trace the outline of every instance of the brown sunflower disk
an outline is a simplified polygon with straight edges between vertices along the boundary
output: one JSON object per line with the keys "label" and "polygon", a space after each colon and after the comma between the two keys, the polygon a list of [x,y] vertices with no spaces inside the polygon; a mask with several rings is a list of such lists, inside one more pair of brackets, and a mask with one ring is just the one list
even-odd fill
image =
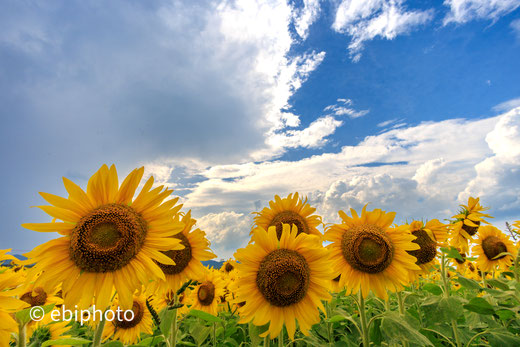
{"label": "brown sunflower disk", "polygon": [[139,214],[129,206],[118,204],[108,204],[99,207],[80,219],[72,231],[70,245],[70,257],[81,270],[89,272],[102,272],[115,271],[127,265],[140,250],[144,242],[147,231],[146,221]]}
{"label": "brown sunflower disk", "polygon": [[482,243],[482,248],[484,252],[484,253],[489,260],[496,260],[504,258],[507,255],[503,255],[495,259],[494,258],[498,256],[500,253],[507,252],[507,248],[505,244],[497,237],[495,236],[489,236],[483,240]]}
{"label": "brown sunflower disk", "polygon": [[280,239],[282,232],[283,228],[282,223],[292,225],[296,225],[298,230],[298,234],[303,233],[309,234],[309,229],[304,217],[295,212],[291,211],[284,211],[277,214],[272,220],[268,226],[275,226],[277,234],[278,239]]}
{"label": "brown sunflower disk", "polygon": [[275,306],[282,307],[291,305],[297,303],[304,298],[309,286],[310,274],[310,269],[304,257],[294,250],[284,249],[277,249],[267,255],[260,264],[256,280],[257,286],[260,291],[268,302]]}
{"label": "brown sunflower disk", "polygon": [[[124,312],[120,314],[120,317],[115,316],[117,317],[113,321],[113,323],[116,328],[129,329],[134,327],[138,325],[141,321],[143,317],[144,313],[144,310],[147,308],[142,307],[140,303],[136,301],[134,301],[132,306],[132,310],[134,314],[134,318],[130,320],[126,320],[124,317]],[[121,318],[123,319],[118,319]]]}
{"label": "brown sunflower disk", "polygon": [[[32,293],[31,291],[30,291],[23,294],[19,299],[31,305],[32,307],[37,306],[43,306],[45,303],[47,299],[47,295],[45,291],[40,287],[35,287]],[[33,295],[33,292],[36,294],[37,295]]]}
{"label": "brown sunflower disk", "polygon": [[180,233],[173,236],[181,241],[181,243],[185,248],[181,250],[173,250],[162,252],[175,262],[175,265],[169,265],[156,262],[165,274],[172,275],[180,273],[187,267],[189,263],[192,258],[192,249],[188,239],[184,234]]}
{"label": "brown sunflower disk", "polygon": [[229,263],[226,263],[225,267],[225,271],[228,273],[232,271],[234,268],[234,266],[232,264],[228,262]]}
{"label": "brown sunflower disk", "polygon": [[200,303],[205,306],[211,305],[215,297],[215,286],[213,283],[209,282],[205,282],[200,285],[200,286],[197,293],[197,296]]}
{"label": "brown sunflower disk", "polygon": [[348,263],[354,268],[365,273],[378,273],[383,271],[391,264],[394,253],[394,246],[386,233],[378,226],[370,224],[363,224],[354,226],[344,233],[341,245],[343,255]]}
{"label": "brown sunflower disk", "polygon": [[473,221],[477,226],[478,227],[471,226],[464,224],[462,225],[462,229],[467,232],[470,236],[474,236],[477,232],[480,225],[480,221]]}
{"label": "brown sunflower disk", "polygon": [[418,250],[406,251],[411,255],[417,258],[416,264],[419,265],[425,264],[431,262],[435,258],[436,254],[436,243],[423,229],[419,229],[412,232],[413,235],[417,237],[413,242],[419,245],[420,249]]}

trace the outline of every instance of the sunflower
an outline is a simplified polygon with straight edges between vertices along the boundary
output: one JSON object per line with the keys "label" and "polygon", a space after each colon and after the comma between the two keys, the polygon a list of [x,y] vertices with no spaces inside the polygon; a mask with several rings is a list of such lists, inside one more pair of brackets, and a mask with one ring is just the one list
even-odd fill
{"label": "sunflower", "polygon": [[[476,261],[479,269],[484,272],[492,272],[497,266],[501,270],[505,270],[509,268],[517,250],[513,243],[508,236],[504,234],[494,226],[489,225],[487,226],[481,226],[479,229],[477,244],[472,249],[473,254],[478,257]],[[511,255],[501,254],[506,252]]]}
{"label": "sunflower", "polygon": [[[323,223],[319,215],[313,215],[316,209],[312,207],[307,203],[307,199],[304,200],[300,199],[298,193],[293,194],[289,194],[287,198],[282,199],[276,194],[274,200],[269,202],[269,207],[263,208],[261,212],[255,212],[256,215],[254,219],[255,226],[261,227],[265,230],[274,225],[279,239],[282,232],[282,223],[296,225],[299,233],[313,234],[321,237],[323,236],[316,227]],[[251,235],[254,233],[251,230]]]}
{"label": "sunflower", "polygon": [[[133,302],[131,308],[133,315],[133,319],[129,313],[121,313],[119,316],[115,315],[115,319],[106,322],[103,332],[103,340],[105,341],[111,337],[124,343],[125,345],[137,343],[139,342],[141,333],[153,334],[153,325],[152,316],[146,305],[146,297],[144,293],[136,293],[133,297]],[[116,312],[119,306],[118,298],[116,297],[112,305],[112,312]]]}
{"label": "sunflower", "polygon": [[342,219],[342,223],[330,226],[325,233],[325,240],[333,242],[327,246],[331,252],[333,272],[341,274],[339,285],[345,286],[349,292],[356,293],[360,290],[365,299],[371,289],[379,297],[386,300],[388,297],[387,290],[394,291],[400,290],[408,283],[410,271],[421,270],[416,264],[417,258],[411,255],[407,251],[419,250],[420,246],[412,241],[417,238],[410,233],[406,225],[394,228],[389,228],[395,217],[395,212],[386,213],[379,208],[367,213],[365,204],[362,210],[361,217],[351,208],[352,217],[348,217],[343,211],[339,211],[339,215]]}
{"label": "sunflower", "polygon": [[268,231],[260,227],[254,228],[253,241],[245,248],[239,249],[235,254],[238,264],[238,285],[237,294],[239,303],[245,301],[245,305],[238,310],[241,317],[240,323],[246,323],[251,321],[256,325],[263,325],[269,323],[269,329],[262,336],[269,334],[271,338],[277,337],[285,324],[290,338],[294,339],[297,318],[301,332],[308,336],[311,326],[320,320],[318,308],[325,312],[321,300],[330,300],[329,284],[333,276],[330,270],[328,252],[321,244],[321,238],[303,233],[298,234],[298,230],[296,225],[283,224],[281,236],[279,240],[276,226],[269,227]]}
{"label": "sunflower", "polygon": [[[26,302],[16,299],[12,296],[20,295],[21,289],[19,286],[22,282],[22,278],[14,271],[9,271],[0,267],[0,321],[2,322],[0,325],[0,346],[8,346],[11,336],[11,332],[18,332],[18,325],[11,315],[11,314],[29,306]],[[5,250],[0,250],[0,264],[5,260],[11,260],[16,259],[12,256],[7,254],[11,249],[7,249]]]}
{"label": "sunflower", "polygon": [[191,309],[194,309],[206,312],[216,316],[221,311],[222,307],[220,307],[221,299],[225,294],[224,288],[225,284],[220,275],[219,272],[213,269],[206,269],[206,270],[203,276],[197,279],[200,283],[194,288],[187,300],[192,304]]}
{"label": "sunflower", "polygon": [[425,224],[421,221],[413,221],[409,226],[409,232],[417,238],[413,242],[419,245],[420,249],[406,252],[409,254],[417,258],[416,264],[422,269],[418,271],[411,271],[411,281],[415,281],[420,274],[424,274],[429,272],[436,262],[437,247],[445,243],[447,239],[448,233],[445,225],[440,222],[436,219],[432,219]]}
{"label": "sunflower", "polygon": [[153,176],[148,179],[135,199],[133,197],[144,173],[144,167],[133,170],[120,186],[115,166],[110,167],[103,165],[88,181],[86,192],[70,180],[63,178],[64,184],[69,196],[65,198],[46,193],[39,193],[52,206],[39,206],[43,211],[62,222],[22,224],[27,229],[43,232],[57,232],[64,236],[40,245],[25,255],[29,258],[28,263],[36,263],[31,270],[32,275],[42,272],[34,283],[35,287],[42,287],[47,293],[62,283],[64,304],[69,307],[87,308],[93,303],[100,308],[107,308],[114,289],[117,290],[121,306],[126,309],[132,307],[132,295],[136,289],[152,280],[166,279],[161,269],[154,261],[174,266],[173,260],[161,251],[179,250],[183,248],[180,239],[171,237],[182,230],[182,223],[176,222],[174,218],[181,206],[176,206],[178,198],[164,201],[172,192],[162,186],[152,189],[154,181]]}
{"label": "sunflower", "polygon": [[219,270],[220,271],[224,273],[228,274],[235,270],[237,262],[232,259],[228,259],[228,260],[224,262]]}
{"label": "sunflower", "polygon": [[458,252],[462,260],[460,260],[456,258],[452,258],[451,262],[456,268],[458,273],[464,274],[469,263],[471,263],[467,260],[467,256],[466,253],[462,252],[461,249],[457,249]]}
{"label": "sunflower", "polygon": [[58,316],[62,312],[57,309],[55,309],[58,313],[52,311],[44,315],[40,321],[31,321],[27,326],[27,335],[29,344],[40,344],[44,342],[49,340],[53,340],[71,338],[72,335],[66,334],[71,328],[69,325],[70,321],[57,321],[51,318],[54,316]]}
{"label": "sunflower", "polygon": [[483,218],[494,218],[488,214],[482,213],[490,208],[480,206],[479,197],[475,198],[469,197],[467,205],[460,205],[461,208],[458,214],[452,217],[454,221],[451,225],[452,240],[451,243],[454,247],[459,248],[466,253],[470,252],[468,242],[473,241],[472,237],[478,232],[479,226],[483,223],[490,224]]}
{"label": "sunflower", "polygon": [[333,293],[338,293],[344,289],[344,287],[340,286],[340,281],[341,275],[338,275],[331,280],[330,285],[330,291]]}
{"label": "sunflower", "polygon": [[[175,298],[176,292],[171,290],[161,293],[153,293],[150,297],[150,301],[153,307],[155,307],[157,310],[159,312],[172,306],[175,304]],[[177,296],[177,303],[183,305],[177,309],[177,317],[180,318],[188,313],[190,309],[189,306],[191,306],[191,302],[189,299],[191,291],[188,287],[181,294]]]}
{"label": "sunflower", "polygon": [[152,290],[164,293],[170,290],[176,291],[187,279],[200,278],[204,273],[205,269],[201,262],[215,258],[217,256],[212,253],[209,247],[210,243],[205,236],[205,232],[199,229],[191,230],[197,221],[191,217],[191,210],[183,216],[181,222],[185,225],[181,232],[172,237],[179,239],[184,248],[180,250],[170,250],[163,253],[174,261],[176,265],[169,265],[157,263],[165,275],[165,281],[161,280],[151,284]]}

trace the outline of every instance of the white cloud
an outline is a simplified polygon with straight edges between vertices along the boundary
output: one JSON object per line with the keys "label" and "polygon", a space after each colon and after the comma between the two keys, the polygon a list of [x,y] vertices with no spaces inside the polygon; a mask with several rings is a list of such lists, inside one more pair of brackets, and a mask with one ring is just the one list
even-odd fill
{"label": "white cloud", "polygon": [[452,22],[459,23],[465,23],[475,19],[487,19],[495,22],[501,17],[517,9],[520,5],[520,0],[445,0],[444,5],[449,7],[450,11],[446,16],[443,21],[445,25]]}
{"label": "white cloud", "polygon": [[498,112],[506,112],[515,108],[520,107],[520,97],[512,99],[511,99],[501,103],[493,107],[493,111]]}
{"label": "white cloud", "polygon": [[338,104],[330,105],[324,108],[324,111],[330,111],[337,116],[341,116],[345,115],[352,119],[362,117],[369,113],[369,110],[362,110],[358,111],[351,107],[353,104],[352,100],[348,99],[341,98],[337,100]]}
{"label": "white cloud", "polygon": [[495,127],[486,137],[486,141],[493,152],[493,155],[486,158],[480,162],[475,166],[476,173],[476,177],[469,182],[464,192],[460,193],[460,199],[464,199],[469,195],[476,195],[481,196],[483,200],[502,211],[513,214],[517,219],[519,215],[520,197],[520,107],[508,112],[501,116]]}
{"label": "white cloud", "polygon": [[296,11],[294,22],[295,29],[299,36],[304,40],[306,39],[309,33],[309,28],[314,22],[318,16],[320,11],[320,0],[303,0],[304,6],[300,11]]}
{"label": "white cloud", "polygon": [[433,17],[433,10],[419,11],[408,11],[404,4],[404,0],[343,0],[338,6],[334,22],[332,27],[335,31],[348,34],[352,39],[348,47],[349,48],[350,56],[356,63],[361,57],[361,51],[363,50],[364,42],[380,37],[389,40],[393,39],[399,35],[409,33],[413,28],[431,21]]}
{"label": "white cloud", "polygon": [[233,212],[224,212],[220,213],[209,213],[197,220],[197,227],[205,231],[208,238],[211,242],[211,248],[219,257],[228,258],[239,248],[244,246],[250,238],[249,233],[251,229],[252,220],[251,216]]}
{"label": "white cloud", "polygon": [[516,19],[510,23],[510,27],[514,30],[513,31],[516,35],[519,40],[520,40],[520,19]]}

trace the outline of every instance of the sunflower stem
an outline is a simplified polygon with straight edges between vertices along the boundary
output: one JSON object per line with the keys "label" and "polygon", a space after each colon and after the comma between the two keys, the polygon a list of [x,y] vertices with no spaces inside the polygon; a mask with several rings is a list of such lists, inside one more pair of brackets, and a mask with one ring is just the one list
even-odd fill
{"label": "sunflower stem", "polygon": [[[450,287],[449,282],[447,278],[446,267],[446,260],[444,252],[442,253],[441,254],[441,274],[444,286],[444,296],[449,299],[450,293]],[[451,322],[453,333],[456,343],[456,347],[461,347],[461,344],[458,333],[456,321],[455,319],[452,319]]]}
{"label": "sunflower stem", "polygon": [[514,277],[516,282],[518,283],[519,281],[519,269],[520,255],[520,251],[518,251],[514,261]]}
{"label": "sunflower stem", "polygon": [[279,347],[283,347],[284,346],[283,343],[283,325],[282,328],[278,337],[278,345]]}
{"label": "sunflower stem", "polygon": [[217,346],[216,339],[216,322],[214,322],[213,325],[213,346]]}
{"label": "sunflower stem", "polygon": [[270,338],[268,336],[268,335],[264,337],[264,347],[269,347],[270,343]]}
{"label": "sunflower stem", "polygon": [[[177,308],[175,308],[171,311],[173,311],[173,316],[171,325],[169,342],[171,347],[175,347],[176,346],[177,328]],[[176,293],[174,295],[174,307],[176,307],[178,303],[178,297]]]}
{"label": "sunflower stem", "polygon": [[367,323],[364,298],[362,292],[361,288],[358,293],[359,297],[359,311],[361,323],[362,336],[363,342],[363,347],[368,347],[370,346],[369,333]]}
{"label": "sunflower stem", "polygon": [[[404,319],[405,311],[404,302],[401,291],[397,291],[396,294],[397,294],[399,311],[400,316]],[[402,341],[404,347],[408,347],[409,345],[407,340],[403,339]]]}
{"label": "sunflower stem", "polygon": [[[327,323],[327,331],[329,344],[332,345],[332,323],[328,322]],[[331,311],[330,303],[326,301],[325,302],[325,306],[328,320],[329,319],[330,319],[332,314]]]}
{"label": "sunflower stem", "polygon": [[25,347],[26,345],[26,324],[21,324],[23,323],[19,322],[19,326],[18,343],[18,347]]}
{"label": "sunflower stem", "polygon": [[97,347],[101,346],[102,337],[105,324],[106,320],[104,318],[105,315],[103,313],[103,316],[102,316],[98,326],[97,326],[95,331],[94,334],[92,347]]}

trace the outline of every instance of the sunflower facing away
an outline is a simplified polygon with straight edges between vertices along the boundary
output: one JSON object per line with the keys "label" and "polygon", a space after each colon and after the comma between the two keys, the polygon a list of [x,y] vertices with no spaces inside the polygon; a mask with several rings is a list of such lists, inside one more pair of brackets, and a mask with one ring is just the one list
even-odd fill
{"label": "sunflower facing away", "polygon": [[407,252],[409,254],[417,258],[416,264],[422,269],[419,271],[411,271],[411,280],[413,281],[417,279],[418,275],[429,272],[436,262],[437,247],[445,243],[448,236],[447,227],[436,219],[432,219],[425,224],[421,221],[413,221],[409,226],[409,230],[416,239],[412,241],[419,245],[420,249]]}
{"label": "sunflower facing away", "polygon": [[460,205],[461,209],[458,214],[452,217],[456,221],[451,225],[452,239],[451,243],[455,248],[460,248],[462,252],[469,253],[469,247],[468,242],[473,241],[472,237],[478,232],[480,224],[483,223],[490,224],[483,218],[493,218],[493,217],[482,212],[490,209],[481,206],[478,198],[469,197],[467,205]]}
{"label": "sunflower facing away", "polygon": [[[123,314],[121,314],[110,322],[106,321],[103,333],[104,342],[111,337],[115,340],[119,340],[126,345],[137,343],[139,342],[141,333],[153,334],[153,327],[152,316],[146,305],[146,297],[142,292],[133,296],[133,300],[131,308],[133,312],[133,318],[128,314],[126,318]],[[112,311],[115,313],[119,305],[117,297],[112,306]]]}
{"label": "sunflower facing away", "polygon": [[325,239],[333,243],[327,246],[331,252],[333,272],[341,274],[339,285],[347,287],[347,292],[357,293],[360,289],[365,299],[371,289],[379,297],[386,300],[388,296],[387,290],[394,291],[400,290],[409,282],[409,272],[421,269],[415,264],[418,259],[407,252],[420,249],[419,244],[412,242],[417,238],[408,231],[407,225],[395,228],[389,228],[395,217],[395,212],[386,213],[379,208],[367,213],[365,204],[360,217],[353,208],[351,211],[352,217],[348,217],[343,211],[338,211],[343,223],[330,226],[325,233]]}
{"label": "sunflower facing away", "polygon": [[172,290],[175,291],[188,279],[198,278],[204,275],[205,269],[201,262],[212,259],[216,257],[209,248],[210,243],[205,236],[205,232],[199,229],[191,230],[197,221],[191,217],[191,210],[183,216],[181,221],[184,225],[182,232],[172,236],[179,239],[184,248],[180,250],[170,250],[163,253],[174,261],[176,265],[169,265],[157,263],[165,275],[165,281],[161,280],[151,284],[152,288],[162,293]]}
{"label": "sunflower facing away", "polygon": [[65,198],[46,193],[39,193],[52,206],[38,206],[45,212],[61,222],[22,224],[25,228],[41,232],[58,232],[63,236],[40,245],[26,255],[35,266],[29,271],[33,275],[42,273],[35,281],[34,286],[43,288],[46,292],[50,292],[61,283],[64,304],[69,307],[87,308],[93,303],[100,309],[107,307],[115,289],[119,296],[119,300],[124,310],[132,307],[132,295],[142,284],[146,284],[151,280],[166,279],[157,262],[174,266],[173,260],[162,252],[182,249],[181,239],[171,237],[183,229],[183,224],[173,220],[180,207],[176,205],[178,198],[165,201],[172,191],[161,186],[152,189],[154,181],[153,176],[148,179],[135,199],[133,197],[144,173],[144,167],[133,170],[119,186],[115,165],[110,166],[103,165],[88,181],[86,192],[70,180],[63,178],[64,184],[69,196]]}
{"label": "sunflower facing away", "polygon": [[[507,270],[511,265],[512,260],[516,253],[516,248],[508,236],[504,234],[494,226],[489,225],[487,226],[481,226],[479,229],[477,244],[472,249],[472,253],[478,257],[476,261],[479,269],[484,272],[492,272],[497,266],[501,270]],[[499,255],[505,252],[512,254],[513,255]]]}
{"label": "sunflower facing away", "polygon": [[317,215],[313,215],[316,209],[310,206],[307,202],[300,199],[298,193],[289,194],[287,198],[282,199],[276,194],[274,200],[269,202],[269,207],[263,208],[261,212],[255,212],[256,215],[254,219],[255,226],[261,227],[266,230],[271,226],[275,226],[278,238],[280,238],[282,231],[282,223],[296,225],[299,233],[313,234],[321,237],[323,236],[316,227],[322,223],[321,217]]}
{"label": "sunflower facing away", "polygon": [[318,308],[325,312],[321,300],[330,300],[329,289],[329,284],[333,277],[329,264],[328,251],[322,246],[320,237],[303,233],[298,234],[298,230],[296,225],[283,224],[281,237],[278,241],[276,226],[271,226],[267,231],[260,227],[254,228],[253,241],[245,248],[240,249],[234,254],[237,260],[238,276],[238,283],[237,294],[239,303],[245,301],[245,305],[238,309],[241,317],[240,323],[246,323],[251,321],[256,325],[263,325],[269,323],[269,329],[262,336],[269,334],[271,338],[276,338],[285,324],[290,338],[294,338],[296,327],[296,318],[303,334],[308,335],[311,326],[320,320]]}

